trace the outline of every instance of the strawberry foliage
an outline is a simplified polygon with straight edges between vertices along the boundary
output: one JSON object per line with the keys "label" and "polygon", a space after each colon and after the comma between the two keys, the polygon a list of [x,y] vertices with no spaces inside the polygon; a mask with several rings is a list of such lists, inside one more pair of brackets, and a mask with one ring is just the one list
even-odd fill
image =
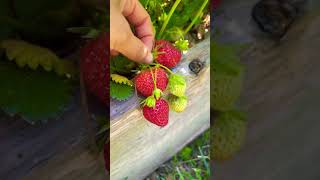
{"label": "strawberry foliage", "polygon": [[110,81],[110,96],[115,99],[121,101],[126,100],[131,96],[133,95],[134,90],[132,86],[125,84],[117,83],[113,81]]}
{"label": "strawberry foliage", "polygon": [[39,67],[47,71],[53,71],[60,75],[63,75],[70,78],[75,76],[76,72],[75,65],[70,61],[60,59],[59,57],[50,50],[21,40],[5,40],[0,42],[0,47],[4,49],[6,53],[7,57],[10,61],[14,61],[18,66],[22,68],[22,67],[27,66],[35,71]]}
{"label": "strawberry foliage", "polygon": [[132,61],[131,61],[122,55],[120,55],[118,56],[112,57],[110,63],[110,73],[113,74],[117,74],[131,76],[129,75],[133,72],[131,70],[135,68],[138,65]]}
{"label": "strawberry foliage", "polygon": [[179,0],[175,1],[161,0],[139,0],[146,9],[150,15],[152,20],[155,31],[157,34],[157,38],[159,39],[163,38],[170,41],[176,41],[180,39],[184,39],[186,34],[190,31],[191,27],[200,23],[202,18],[207,11],[208,0]]}
{"label": "strawberry foliage", "polygon": [[66,30],[69,28],[83,26],[105,27],[105,8],[99,9],[97,1],[73,0],[33,0],[27,1],[21,0],[9,1],[5,0],[0,2],[0,76],[1,85],[0,88],[0,110],[13,115],[18,115],[32,124],[43,122],[53,118],[62,113],[70,99],[74,83],[77,78],[77,65],[72,61],[62,58],[73,54],[79,47],[80,37],[73,36]]}
{"label": "strawberry foliage", "polygon": [[72,88],[72,81],[59,77],[51,72],[46,72],[42,70],[35,71],[25,68],[20,69],[12,63],[3,61],[0,61],[0,80],[1,84],[0,89],[0,108],[6,112],[13,115],[19,115],[29,123],[34,124],[41,122],[46,122],[48,119],[53,118],[58,114],[63,111],[70,99]]}
{"label": "strawberry foliage", "polygon": [[98,125],[98,129],[99,129],[97,133],[96,134],[96,142],[98,149],[98,150],[100,153],[103,149],[106,142],[109,141],[109,134],[110,126],[110,122],[108,118],[103,116],[98,116],[100,117],[96,117],[96,120]]}

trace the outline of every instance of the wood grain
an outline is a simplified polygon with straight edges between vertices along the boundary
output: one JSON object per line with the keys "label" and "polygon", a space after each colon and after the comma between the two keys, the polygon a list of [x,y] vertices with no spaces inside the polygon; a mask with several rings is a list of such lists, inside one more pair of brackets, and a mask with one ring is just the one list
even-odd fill
{"label": "wood grain", "polygon": [[[129,111],[124,113],[120,116],[116,116],[112,119],[111,124],[110,143],[111,141],[111,169],[110,178],[115,180],[127,178],[133,180],[142,179],[171,157],[185,145],[205,130],[209,128],[210,124],[210,70],[209,65],[210,59],[209,40],[208,38],[194,47],[187,53],[179,66],[175,71],[187,76],[188,87],[187,94],[189,98],[188,106],[184,112],[180,113],[170,112],[169,123],[166,127],[162,128],[157,127],[145,120],[138,105],[134,104],[129,106],[134,108]],[[206,67],[202,70],[198,76],[193,75],[189,70],[188,65],[190,61],[197,58],[206,63]],[[135,101],[138,101],[137,97],[134,97]]]}
{"label": "wood grain", "polygon": [[47,162],[35,169],[28,175],[21,179],[26,180],[33,180],[37,179],[46,180],[86,180],[90,179],[97,180],[105,180],[109,179],[107,175],[107,171],[105,170],[103,156],[98,156],[94,154],[88,150],[87,143],[81,143],[76,146],[65,151],[61,154],[51,159]]}
{"label": "wood grain", "polygon": [[[271,41],[265,37],[258,36],[254,31],[249,30],[246,13],[250,12],[251,4],[239,6],[236,2],[227,5],[222,20],[226,22],[221,23],[224,29],[228,23],[238,27],[243,34],[241,36],[246,37],[246,42],[250,42],[252,46],[242,58],[247,67],[247,75],[244,92],[239,106],[249,114],[249,124],[246,144],[241,151],[231,160],[224,162],[213,162],[213,179],[222,180],[282,180],[286,179],[297,180],[316,180],[320,178],[319,168],[320,164],[320,142],[318,138],[320,134],[320,96],[319,92],[320,88],[319,78],[320,74],[320,54],[319,50],[320,44],[320,13],[311,11],[299,18],[291,28],[285,38],[278,43]],[[233,37],[235,42],[242,41],[230,30],[226,35],[231,42]]]}
{"label": "wood grain", "polygon": [[[0,180],[20,180],[29,174],[32,178],[30,179],[69,179],[80,176],[89,177],[93,179],[105,176],[105,171],[103,171],[104,165],[98,162],[99,157],[93,160],[94,156],[89,154],[87,129],[79,103],[79,97],[76,95],[66,112],[59,117],[51,120],[44,125],[32,126],[18,117],[9,117],[3,114],[0,117]],[[94,107],[96,103],[92,103],[92,107],[97,113],[101,114],[102,110],[100,111]],[[93,168],[89,173],[85,173],[84,168]],[[72,163],[74,167],[71,169]],[[100,161],[103,159],[100,156]],[[94,174],[90,172],[96,172]]]}

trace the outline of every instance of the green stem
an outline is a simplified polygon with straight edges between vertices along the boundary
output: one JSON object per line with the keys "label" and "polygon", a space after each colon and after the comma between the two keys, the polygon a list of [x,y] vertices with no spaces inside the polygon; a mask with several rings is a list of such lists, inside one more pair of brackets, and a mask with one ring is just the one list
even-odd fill
{"label": "green stem", "polygon": [[[149,65],[149,68],[151,72],[152,77],[154,84],[155,88],[154,86],[155,90],[157,88],[156,83],[156,78],[154,78],[153,72],[151,67]],[[156,70],[155,68],[155,72],[156,73]],[[155,76],[157,75],[155,74]]]}
{"label": "green stem", "polygon": [[171,17],[173,14],[175,10],[181,1],[182,0],[176,0],[171,9],[168,16],[163,24],[159,33],[157,37],[158,37],[158,39],[162,38],[163,33],[168,23],[171,18]]}
{"label": "green stem", "polygon": [[192,21],[183,33],[184,35],[188,33],[191,29],[192,27],[195,23],[201,14],[204,9],[208,3],[208,0],[204,0],[204,1],[201,7],[198,11],[196,15],[193,19]]}
{"label": "green stem", "polygon": [[159,66],[163,68],[169,72],[170,74],[174,74],[170,69],[165,66],[164,66],[160,64],[153,63],[149,65],[152,65]]}

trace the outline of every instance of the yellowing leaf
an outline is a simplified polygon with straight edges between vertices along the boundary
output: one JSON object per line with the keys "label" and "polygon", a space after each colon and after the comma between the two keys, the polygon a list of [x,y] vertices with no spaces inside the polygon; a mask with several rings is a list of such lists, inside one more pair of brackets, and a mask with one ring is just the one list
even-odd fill
{"label": "yellowing leaf", "polygon": [[127,78],[123,76],[116,74],[111,74],[111,77],[112,81],[117,82],[115,83],[123,84],[131,86],[133,86],[133,82]]}
{"label": "yellowing leaf", "polygon": [[10,61],[15,61],[17,65],[21,68],[27,66],[35,71],[40,65],[45,71],[55,71],[59,75],[64,75],[67,77],[72,77],[76,75],[76,70],[75,66],[72,62],[60,59],[58,56],[48,49],[35,45],[29,43],[21,40],[5,40],[0,43],[0,47],[4,49],[6,53],[7,57]]}

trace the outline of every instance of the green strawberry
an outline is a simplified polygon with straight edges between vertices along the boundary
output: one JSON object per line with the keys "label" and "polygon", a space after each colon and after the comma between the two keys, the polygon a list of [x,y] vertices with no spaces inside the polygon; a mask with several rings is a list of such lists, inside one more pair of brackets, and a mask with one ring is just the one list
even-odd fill
{"label": "green strawberry", "polygon": [[186,86],[186,82],[183,76],[181,75],[175,74],[171,74],[169,78],[169,89],[170,93],[176,96],[181,97],[185,95]]}
{"label": "green strawberry", "polygon": [[240,62],[240,60],[233,48],[226,45],[220,45],[213,42],[211,44],[212,51],[217,53],[211,53],[212,64],[213,68],[213,73],[211,73],[211,79],[213,83],[213,89],[211,92],[211,104],[215,110],[224,111],[232,109],[236,101],[240,97],[242,87],[244,70],[243,66]]}
{"label": "green strawberry", "polygon": [[244,113],[236,111],[229,111],[223,112],[218,114],[214,120],[214,124],[211,130],[211,139],[212,143],[211,150],[211,156],[213,160],[223,161],[228,159],[232,157],[235,153],[239,151],[243,144],[245,139],[246,131],[246,124],[247,124],[245,120]]}
{"label": "green strawberry", "polygon": [[180,112],[184,111],[187,106],[188,102],[188,100],[186,96],[179,97],[171,95],[169,98],[169,102],[170,108],[176,112]]}
{"label": "green strawberry", "polygon": [[214,73],[213,78],[213,87],[212,96],[211,98],[213,107],[215,110],[224,111],[229,110],[233,108],[234,104],[239,97],[241,93],[243,78],[243,73],[240,73],[236,75],[229,75],[225,73]]}

